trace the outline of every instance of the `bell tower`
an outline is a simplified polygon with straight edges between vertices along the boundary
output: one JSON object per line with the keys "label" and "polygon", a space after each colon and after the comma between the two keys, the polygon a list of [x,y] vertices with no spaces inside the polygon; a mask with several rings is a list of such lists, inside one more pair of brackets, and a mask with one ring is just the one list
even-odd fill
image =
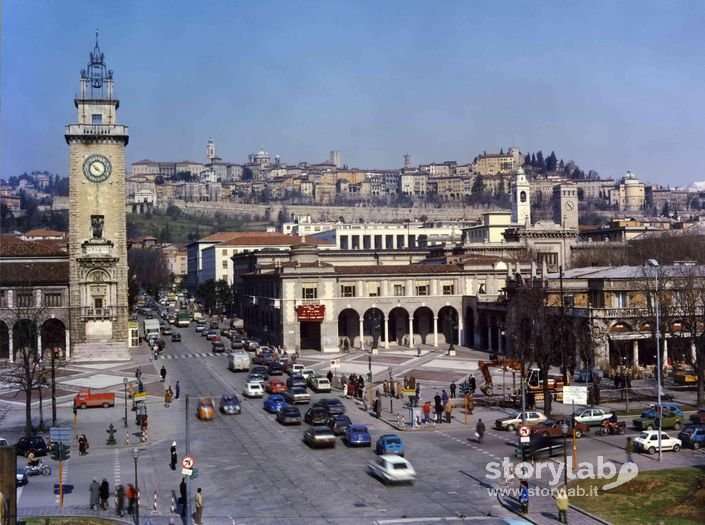
{"label": "bell tower", "polygon": [[113,72],[107,69],[96,31],[96,44],[89,56],[88,69],[81,70],[80,92],[74,101],[77,112],[77,123],[66,125],[65,138],[69,148],[69,256],[71,355],[77,361],[129,359],[128,344],[128,306],[127,291],[128,275],[126,233],[125,183],[125,148],[129,139],[127,126],[116,123],[119,100],[114,97]]}
{"label": "bell tower", "polygon": [[511,182],[512,224],[531,225],[530,190],[530,185],[526,177],[523,169],[519,166]]}

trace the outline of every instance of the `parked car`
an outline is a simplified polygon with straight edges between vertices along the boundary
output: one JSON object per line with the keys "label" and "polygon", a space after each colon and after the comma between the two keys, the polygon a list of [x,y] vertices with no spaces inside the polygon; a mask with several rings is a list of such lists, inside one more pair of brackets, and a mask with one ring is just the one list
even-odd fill
{"label": "parked car", "polygon": [[221,397],[220,404],[220,409],[221,413],[230,415],[235,414],[241,414],[241,405],[239,400],[236,394],[226,394]]}
{"label": "parked car", "polygon": [[253,358],[253,363],[268,366],[273,362],[273,355],[270,353],[260,353]]}
{"label": "parked car", "polygon": [[225,353],[225,345],[221,342],[217,341],[219,342],[213,342],[212,345],[212,352],[215,353]]}
{"label": "parked car", "polygon": [[[636,451],[641,451],[652,454],[658,451],[658,430],[642,431],[638,437],[633,440],[634,446]],[[675,452],[678,452],[682,446],[681,440],[670,436],[666,432],[661,432],[661,450],[671,450]]]}
{"label": "parked car", "polygon": [[315,374],[314,369],[304,368],[298,374],[302,376],[308,381],[309,378],[314,376]]}
{"label": "parked car", "polygon": [[181,334],[178,332],[173,332],[171,336],[171,341],[174,342],[181,342]]}
{"label": "parked car", "polygon": [[705,424],[686,424],[678,435],[678,439],[682,441],[682,446],[691,448],[697,450],[702,447],[705,447]]}
{"label": "parked car", "polygon": [[376,443],[375,450],[376,454],[380,455],[391,454],[395,454],[404,457],[404,448],[403,443],[400,437],[394,434],[386,434],[379,437]]}
{"label": "parked car", "polygon": [[300,372],[305,368],[304,365],[295,363],[291,362],[293,363],[289,363],[288,367],[286,369],[286,373],[291,376],[292,375],[300,375]]}
{"label": "parked car", "polygon": [[262,374],[256,373],[251,371],[248,375],[246,380],[248,383],[253,382],[259,383],[262,385],[264,384],[265,378]]}
{"label": "parked car", "polygon": [[584,408],[586,409],[577,410],[573,415],[573,419],[578,422],[586,424],[590,426],[600,426],[604,420],[609,419],[613,417],[613,412],[597,408]]}
{"label": "parked car", "polygon": [[300,425],[302,421],[300,412],[298,408],[290,405],[286,405],[277,412],[276,419],[279,423],[286,425],[293,424]]}
{"label": "parked car", "polygon": [[[668,411],[674,413],[682,418],[685,416],[679,406],[674,403],[663,403],[662,401],[661,406],[664,411]],[[658,405],[656,403],[652,403],[648,405],[650,409],[655,410]]]}
{"label": "parked car", "polygon": [[262,398],[264,394],[264,390],[261,382],[248,381],[244,387],[243,394],[247,397],[255,398],[258,397]]}
{"label": "parked car", "polygon": [[297,387],[290,387],[283,394],[288,403],[293,404],[303,403],[308,404],[311,399],[311,395],[307,392],[305,388]]}
{"label": "parked car", "polygon": [[689,418],[692,423],[699,424],[705,424],[705,408],[700,408],[697,412],[696,414],[692,414]]}
{"label": "parked car", "polygon": [[16,455],[26,456],[30,450],[34,450],[36,456],[43,456],[47,454],[48,450],[47,444],[42,436],[35,435],[31,437],[20,437],[15,446],[16,451]]}
{"label": "parked car", "polygon": [[633,420],[633,427],[638,430],[653,430],[658,428],[658,421],[661,420],[661,429],[671,429],[679,430],[682,423],[682,417],[673,412],[664,409],[661,416],[654,410],[648,410],[642,413],[640,417]]}
{"label": "parked car", "polygon": [[317,407],[313,406],[307,410],[304,416],[304,421],[311,425],[323,425],[327,422],[328,418],[328,413],[326,409],[322,407]]}
{"label": "parked car", "polygon": [[316,392],[331,392],[331,386],[330,382],[326,377],[318,376],[313,376],[309,379],[309,383],[312,389]]}
{"label": "parked car", "polygon": [[351,425],[346,428],[343,440],[349,447],[358,446],[364,446],[368,447],[371,446],[371,437],[367,427],[363,425]]}
{"label": "parked car", "polygon": [[[510,416],[498,419],[495,422],[495,427],[499,430],[513,431],[517,428],[522,425],[522,412],[513,412]],[[538,411],[526,411],[525,424],[530,426],[535,425],[546,420],[547,418],[544,414]]]}
{"label": "parked car", "polygon": [[284,369],[282,365],[278,362],[273,362],[269,365],[268,369],[268,373],[270,376],[275,375],[281,376],[284,372]]}
{"label": "parked car", "polygon": [[324,398],[319,400],[314,403],[314,406],[321,406],[325,408],[330,416],[341,415],[345,413],[345,407],[341,401],[335,398]]}
{"label": "parked car", "polygon": [[18,465],[16,469],[16,486],[20,487],[25,485],[29,483],[28,472],[28,468],[23,466]]}
{"label": "parked car", "polygon": [[210,336],[210,329],[204,326],[203,331],[202,329],[201,334],[202,336],[207,338],[207,340]]}
{"label": "parked car", "polygon": [[98,407],[107,408],[115,405],[115,392],[95,392],[88,388],[85,389],[81,389],[74,397],[73,403],[76,408],[85,409],[91,407]]}
{"label": "parked car", "polygon": [[300,375],[291,375],[287,380],[287,387],[300,387],[305,389],[307,385],[304,377]]}
{"label": "parked car", "polygon": [[213,419],[215,414],[215,408],[214,403],[212,398],[200,398],[197,405],[197,417],[201,420],[205,421],[209,421]]}
{"label": "parked car", "polygon": [[346,430],[348,426],[353,425],[349,417],[341,414],[330,417],[327,422],[328,427],[333,431],[335,435],[344,435]]}
{"label": "parked car", "polygon": [[284,380],[276,379],[272,379],[266,383],[265,389],[268,393],[273,394],[279,394],[285,392],[287,389],[286,383]]}
{"label": "parked car", "polygon": [[391,454],[389,455],[382,455],[373,460],[369,461],[368,465],[368,469],[371,474],[379,479],[384,483],[405,483],[414,484],[416,477],[416,473],[409,461],[397,455]]}
{"label": "parked car", "polygon": [[[567,422],[568,430],[567,436],[573,437],[571,422],[561,418],[554,419],[552,418],[539,423],[532,428],[531,434],[545,437],[558,438],[563,437],[563,424]],[[585,433],[589,432],[590,428],[587,424],[575,421],[575,437],[580,438]]]}
{"label": "parked car", "polygon": [[278,394],[274,394],[268,396],[263,403],[263,409],[268,412],[273,413],[277,413],[279,410],[287,405],[286,401],[283,395]]}
{"label": "parked car", "polygon": [[248,353],[241,350],[230,353],[228,357],[228,369],[232,371],[243,371],[249,370],[250,364],[250,357]]}
{"label": "parked car", "polygon": [[336,443],[336,437],[328,427],[324,426],[314,426],[307,429],[304,433],[303,441],[312,448],[325,447],[335,447]]}

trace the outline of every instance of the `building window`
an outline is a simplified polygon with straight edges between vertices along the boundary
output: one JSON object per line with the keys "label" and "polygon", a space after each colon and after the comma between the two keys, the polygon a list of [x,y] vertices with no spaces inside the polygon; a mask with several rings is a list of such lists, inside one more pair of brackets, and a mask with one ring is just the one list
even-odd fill
{"label": "building window", "polygon": [[395,283],[393,286],[393,290],[394,296],[404,296],[405,294],[405,285],[403,284]]}
{"label": "building window", "polygon": [[47,307],[62,307],[62,295],[59,293],[46,293],[44,296],[44,305]]}
{"label": "building window", "polygon": [[227,260],[223,261],[222,262],[222,269],[226,269],[228,268],[228,264]]}
{"label": "building window", "polygon": [[34,297],[33,293],[21,292],[17,293],[16,304],[18,307],[23,307],[25,308],[34,306]]}
{"label": "building window", "polygon": [[597,308],[604,308],[604,296],[602,290],[594,290],[590,292],[590,303],[592,307]]}
{"label": "building window", "polygon": [[366,285],[367,292],[367,296],[372,297],[376,297],[380,296],[380,283],[378,282],[367,282]]}
{"label": "building window", "polygon": [[355,285],[341,285],[341,296],[344,297],[356,297],[355,289]]}
{"label": "building window", "polygon": [[92,114],[92,124],[94,125],[98,125],[102,124],[102,114]]}
{"label": "building window", "polygon": [[421,284],[416,286],[416,295],[419,296],[426,296],[430,295],[430,286],[427,284]]}
{"label": "building window", "polygon": [[443,284],[442,287],[442,294],[445,295],[454,295],[454,285],[452,284]]}
{"label": "building window", "polygon": [[7,297],[5,291],[0,291],[0,307],[7,307]]}
{"label": "building window", "polygon": [[628,294],[625,292],[614,292],[614,308],[628,308]]}
{"label": "building window", "polygon": [[312,285],[308,284],[310,285],[303,285],[302,290],[302,295],[303,299],[316,299],[317,297],[317,289],[316,285]]}

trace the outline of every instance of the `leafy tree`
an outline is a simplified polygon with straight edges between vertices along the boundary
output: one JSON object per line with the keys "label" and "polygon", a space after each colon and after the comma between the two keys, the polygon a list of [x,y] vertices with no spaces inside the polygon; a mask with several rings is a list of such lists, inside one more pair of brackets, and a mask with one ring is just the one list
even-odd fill
{"label": "leafy tree", "polygon": [[474,180],[473,183],[471,190],[471,194],[476,195],[484,192],[484,180],[482,176],[483,175],[477,175]]}
{"label": "leafy tree", "polygon": [[556,171],[558,165],[557,160],[557,156],[556,158],[555,152],[552,151],[548,158],[546,160],[546,169],[548,172],[552,172]]}
{"label": "leafy tree", "polygon": [[546,169],[546,165],[542,151],[538,151],[536,155],[536,165],[535,167],[540,171],[545,171]]}
{"label": "leafy tree", "polygon": [[166,214],[173,220],[177,220],[182,214],[182,209],[177,206],[172,204],[167,207]]}
{"label": "leafy tree", "polygon": [[665,217],[669,217],[670,215],[670,206],[668,201],[665,201],[662,210],[661,215]]}
{"label": "leafy tree", "polygon": [[160,244],[161,243],[169,243],[173,242],[172,235],[170,231],[170,228],[168,222],[161,230],[158,236]]}

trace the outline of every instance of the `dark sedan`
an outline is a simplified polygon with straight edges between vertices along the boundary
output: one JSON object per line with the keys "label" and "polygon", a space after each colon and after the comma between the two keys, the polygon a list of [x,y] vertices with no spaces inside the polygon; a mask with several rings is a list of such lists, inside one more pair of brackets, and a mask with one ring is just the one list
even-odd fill
{"label": "dark sedan", "polygon": [[335,447],[336,442],[336,438],[332,431],[327,426],[315,426],[305,430],[303,439],[306,444],[313,448],[324,447]]}
{"label": "dark sedan", "polygon": [[171,340],[173,342],[181,342],[181,334],[177,332],[173,332],[175,333],[172,333]]}
{"label": "dark sedan", "polygon": [[221,342],[214,342],[212,345],[212,352],[215,353],[224,353],[225,351],[225,345]]}
{"label": "dark sedan", "polygon": [[253,358],[253,363],[268,366],[273,362],[273,355],[270,353],[261,353]]}
{"label": "dark sedan", "polygon": [[221,398],[220,405],[220,409],[221,413],[226,414],[241,414],[241,405],[239,400],[235,394],[226,394]]}
{"label": "dark sedan", "polygon": [[281,408],[277,413],[276,418],[279,423],[286,425],[294,424],[296,425],[300,425],[302,421],[301,414],[297,407],[287,405],[287,406]]}
{"label": "dark sedan", "polygon": [[371,436],[366,426],[362,425],[351,425],[346,429],[343,440],[349,447],[360,446],[371,447]]}
{"label": "dark sedan", "polygon": [[333,398],[323,398],[316,402],[313,406],[319,406],[325,408],[330,416],[341,415],[345,413],[345,407],[341,401],[337,399]]}
{"label": "dark sedan", "polygon": [[305,422],[311,425],[325,425],[328,419],[328,413],[326,409],[321,407],[310,407],[306,412],[304,418]]}
{"label": "dark sedan", "polygon": [[284,367],[279,363],[277,362],[273,362],[269,365],[268,372],[270,376],[277,375],[283,375],[284,371]]}
{"label": "dark sedan", "polygon": [[344,435],[346,430],[348,426],[353,425],[349,417],[345,415],[335,415],[337,416],[330,417],[327,422],[328,427],[337,435]]}
{"label": "dark sedan", "polygon": [[306,379],[301,375],[291,375],[287,380],[287,386],[291,388],[292,387],[300,387],[305,389],[307,386]]}
{"label": "dark sedan", "polygon": [[48,448],[44,438],[40,436],[33,436],[31,437],[21,437],[15,445],[17,455],[26,456],[30,450],[34,450],[36,456],[43,456],[47,454]]}

